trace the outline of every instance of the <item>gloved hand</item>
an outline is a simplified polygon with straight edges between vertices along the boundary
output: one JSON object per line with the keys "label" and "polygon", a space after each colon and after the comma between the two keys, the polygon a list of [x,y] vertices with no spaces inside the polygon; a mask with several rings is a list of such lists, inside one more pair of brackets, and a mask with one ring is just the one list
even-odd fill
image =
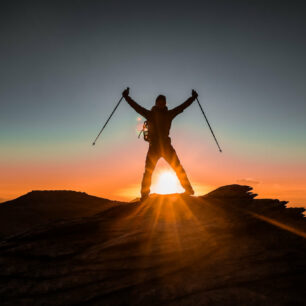
{"label": "gloved hand", "polygon": [[193,88],[192,92],[192,96],[195,100],[198,96],[198,94]]}
{"label": "gloved hand", "polygon": [[122,96],[124,97],[128,97],[129,95],[129,87],[128,87],[122,92]]}

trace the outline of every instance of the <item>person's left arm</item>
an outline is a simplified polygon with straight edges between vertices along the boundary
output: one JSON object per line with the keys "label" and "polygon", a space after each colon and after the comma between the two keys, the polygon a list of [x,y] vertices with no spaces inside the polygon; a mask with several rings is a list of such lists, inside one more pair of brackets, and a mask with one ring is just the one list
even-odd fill
{"label": "person's left arm", "polygon": [[184,110],[192,104],[198,96],[197,92],[194,90],[192,90],[192,96],[189,98],[183,103],[176,107],[171,110],[170,111],[171,114],[173,118],[184,111]]}

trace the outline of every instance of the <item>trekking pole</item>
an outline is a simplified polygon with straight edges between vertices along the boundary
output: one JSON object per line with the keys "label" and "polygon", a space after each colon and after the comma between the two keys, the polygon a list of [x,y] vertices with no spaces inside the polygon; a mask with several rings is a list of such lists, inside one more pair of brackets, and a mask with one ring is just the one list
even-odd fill
{"label": "trekking pole", "polygon": [[[97,140],[104,129],[112,116],[118,107],[121,102],[123,98],[123,96],[122,96],[112,112],[104,125],[97,136],[92,144],[94,146]],[[127,89],[129,89],[128,86]]]}
{"label": "trekking pole", "polygon": [[217,145],[220,152],[222,152],[222,151],[220,147],[213,131],[207,118],[201,105],[197,97],[196,99],[201,110],[204,116],[204,118],[205,118],[211,132]]}

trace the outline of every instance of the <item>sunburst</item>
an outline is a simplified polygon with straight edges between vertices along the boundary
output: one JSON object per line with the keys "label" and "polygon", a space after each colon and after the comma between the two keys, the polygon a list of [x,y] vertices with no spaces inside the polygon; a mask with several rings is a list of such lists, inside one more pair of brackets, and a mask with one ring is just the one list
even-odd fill
{"label": "sunburst", "polygon": [[151,188],[151,192],[154,193],[161,194],[165,194],[180,193],[184,191],[176,175],[173,171],[167,170],[162,170],[158,175],[156,183],[153,184]]}

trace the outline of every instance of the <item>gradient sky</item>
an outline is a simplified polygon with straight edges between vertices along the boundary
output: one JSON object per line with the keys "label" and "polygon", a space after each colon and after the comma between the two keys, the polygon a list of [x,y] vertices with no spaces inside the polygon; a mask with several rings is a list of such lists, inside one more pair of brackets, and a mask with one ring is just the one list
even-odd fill
{"label": "gradient sky", "polygon": [[[236,183],[252,185],[259,196],[290,200],[293,205],[306,203],[306,39],[306,12],[303,1],[84,1],[12,1],[2,2],[0,12],[1,33],[0,108],[0,202],[23,194],[34,189],[71,189],[113,199],[131,199],[139,195],[139,188],[144,166],[147,143],[137,138],[136,128],[138,115],[123,101],[94,148],[91,144],[117,102],[126,86],[131,88],[131,96],[144,107],[151,108],[158,94],[166,94],[170,109],[190,97],[192,87],[199,91],[199,97],[224,152],[220,155],[196,103],[173,121],[171,137],[180,159],[198,193],[204,193],[222,185]],[[162,160],[157,166],[157,172],[168,166]]]}

